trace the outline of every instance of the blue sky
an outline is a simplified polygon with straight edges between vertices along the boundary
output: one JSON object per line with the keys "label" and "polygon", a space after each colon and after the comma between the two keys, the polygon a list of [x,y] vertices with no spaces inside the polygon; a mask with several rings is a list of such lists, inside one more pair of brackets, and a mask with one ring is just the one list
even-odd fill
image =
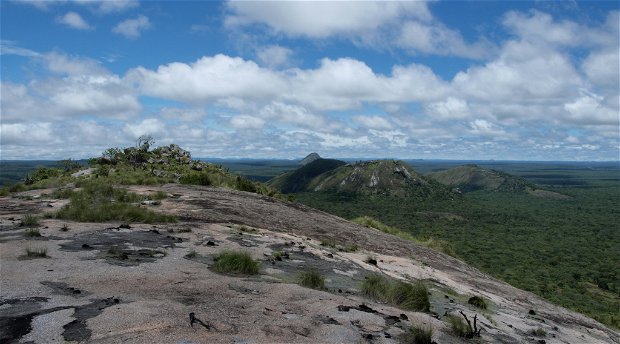
{"label": "blue sky", "polygon": [[139,135],[151,134],[158,145],[177,143],[199,157],[296,158],[315,151],[326,157],[411,158],[533,160],[619,160],[620,147],[619,120],[619,57],[620,25],[618,1],[528,1],[280,2],[243,1],[201,2],[197,1],[1,1],[1,105],[0,121],[1,159],[75,159],[96,156],[109,147],[133,145]]}

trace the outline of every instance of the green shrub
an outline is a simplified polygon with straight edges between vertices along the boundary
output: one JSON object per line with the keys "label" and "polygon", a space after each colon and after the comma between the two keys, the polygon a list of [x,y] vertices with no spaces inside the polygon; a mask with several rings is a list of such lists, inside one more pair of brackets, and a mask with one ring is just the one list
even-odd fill
{"label": "green shrub", "polygon": [[445,318],[449,323],[453,334],[459,337],[464,337],[468,334],[469,330],[467,325],[461,317],[454,315],[450,314],[445,317]]}
{"label": "green shrub", "polygon": [[142,201],[142,197],[134,193],[112,187],[108,182],[102,181],[89,181],[78,183],[82,186],[82,190],[72,193],[70,199],[70,203],[59,210],[55,215],[56,218],[74,220],[82,222],[102,222],[114,220],[143,223],[170,222],[175,222],[174,216],[158,214],[150,210],[142,208],[131,203]]}
{"label": "green shrub", "polygon": [[335,240],[331,239],[323,239],[322,241],[321,239],[320,245],[323,246],[332,248],[336,248],[337,244]]}
{"label": "green shrub", "polygon": [[27,214],[23,216],[21,220],[21,226],[28,227],[34,227],[39,225],[39,217],[29,214]]}
{"label": "green shrub", "polygon": [[35,249],[27,248],[25,249],[26,255],[26,257],[31,258],[46,258],[50,257],[47,255],[47,249],[45,248],[39,248]]}
{"label": "green shrub", "polygon": [[127,260],[129,257],[127,253],[117,246],[113,246],[109,248],[107,252],[111,257],[120,260]]}
{"label": "green shrub", "polygon": [[259,273],[259,263],[253,260],[249,254],[244,252],[225,251],[214,258],[214,263],[212,266],[213,270],[220,273],[225,273],[245,275],[254,275]]}
{"label": "green shrub", "polygon": [[377,274],[366,277],[361,286],[361,291],[363,295],[380,301],[387,302],[403,309],[426,312],[430,311],[430,303],[428,295],[428,290],[425,285],[420,282],[412,284],[402,281],[391,280]]}
{"label": "green shrub", "polygon": [[163,191],[158,191],[153,194],[149,195],[149,199],[150,198],[154,200],[162,200],[167,198],[167,193]]}
{"label": "green shrub", "polygon": [[389,302],[398,306],[404,309],[426,312],[430,311],[430,304],[428,294],[428,290],[425,285],[420,282],[418,282],[411,284],[401,281],[396,281],[391,286],[389,293]]}
{"label": "green shrub", "polygon": [[64,171],[62,169],[56,168],[41,167],[35,170],[27,175],[24,180],[24,184],[31,185],[42,180],[57,177],[62,175]]}
{"label": "green shrub", "polygon": [[404,333],[399,337],[399,342],[405,344],[432,344],[432,334],[433,332],[432,327],[428,326],[429,327],[423,327],[411,326],[406,328]]}
{"label": "green shrub", "polygon": [[195,258],[199,255],[198,254],[195,250],[191,250],[189,253],[184,256],[185,258],[190,259]]}
{"label": "green shrub", "polygon": [[547,332],[543,329],[539,327],[539,328],[531,330],[531,334],[538,337],[545,337],[547,334]]}
{"label": "green shrub", "polygon": [[240,190],[238,191],[243,191],[255,193],[258,191],[257,186],[251,181],[247,179],[237,175],[235,185],[235,189]]}
{"label": "green shrub", "polygon": [[30,228],[26,230],[24,234],[27,237],[41,237],[40,231],[38,229]]}
{"label": "green shrub", "polygon": [[339,251],[340,250],[344,252],[354,252],[358,250],[358,246],[355,244],[346,244],[343,246],[339,247]]}
{"label": "green shrub", "polygon": [[204,173],[195,173],[191,172],[193,173],[188,173],[183,175],[180,179],[179,182],[182,184],[189,184],[196,185],[209,186],[213,184],[208,174]]}
{"label": "green shrub", "polygon": [[305,287],[315,289],[321,290],[325,289],[325,280],[317,270],[306,270],[308,271],[301,272],[298,277],[298,284]]}
{"label": "green shrub", "polygon": [[383,301],[387,301],[387,295],[389,291],[390,285],[388,280],[380,275],[375,274],[365,277],[364,281],[362,282],[361,289],[362,294],[370,298],[377,300]]}
{"label": "green shrub", "polygon": [[479,296],[473,296],[468,300],[468,304],[470,304],[478,308],[483,309],[487,309],[487,303],[484,298],[483,298]]}

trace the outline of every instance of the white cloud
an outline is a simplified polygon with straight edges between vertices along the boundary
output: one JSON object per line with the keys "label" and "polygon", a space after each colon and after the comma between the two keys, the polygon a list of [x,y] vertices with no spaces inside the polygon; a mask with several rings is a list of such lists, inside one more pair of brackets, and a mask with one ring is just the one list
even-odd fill
{"label": "white cloud", "polygon": [[92,28],[78,13],[71,11],[62,16],[56,18],[56,22],[63,24],[75,29],[83,30],[87,30]]}
{"label": "white cloud", "polygon": [[35,57],[40,56],[40,53],[29,49],[17,46],[16,42],[8,40],[0,40],[0,55],[14,55],[28,57]]}
{"label": "white cloud", "polygon": [[256,55],[261,64],[270,68],[283,67],[287,67],[290,63],[290,59],[293,53],[293,51],[287,48],[276,45],[271,45],[258,49]]}
{"label": "white cloud", "polygon": [[618,126],[620,119],[620,115],[617,109],[612,109],[601,104],[603,98],[594,94],[582,91],[582,96],[564,105],[565,110],[570,114],[569,118],[577,123],[581,123],[599,125],[613,125]]}
{"label": "white cloud", "polygon": [[259,115],[263,118],[269,120],[270,124],[274,120],[280,123],[293,124],[301,127],[310,128],[318,130],[327,130],[339,128],[340,127],[334,124],[329,124],[325,118],[312,112],[306,108],[297,105],[283,104],[285,103],[275,101],[267,105],[260,110]]}
{"label": "white cloud", "polygon": [[396,45],[413,53],[419,53],[443,55],[451,55],[477,59],[491,55],[495,49],[490,43],[484,41],[480,41],[473,44],[467,44],[459,32],[451,29],[440,23],[427,23],[412,21],[406,21],[400,28],[400,32],[396,40]]}
{"label": "white cloud", "polygon": [[264,126],[265,122],[263,119],[257,117],[246,115],[240,115],[234,117],[230,119],[230,124],[233,128],[242,130],[249,129],[255,130],[260,129]]}
{"label": "white cloud", "polygon": [[50,122],[13,123],[3,123],[0,124],[0,129],[2,146],[16,144],[28,146],[43,144],[51,144],[58,140],[58,137],[52,134],[52,126]]}
{"label": "white cloud", "polygon": [[40,10],[47,11],[56,6],[74,5],[75,4],[83,6],[98,14],[107,14],[125,11],[139,6],[139,0],[13,0],[19,3],[29,5],[35,7]]}
{"label": "white cloud", "polygon": [[238,58],[234,58],[223,55],[217,55],[213,57],[204,57],[190,65],[183,63],[172,63],[158,67],[155,72],[141,67],[128,71],[127,79],[137,84],[139,88],[143,93],[148,95],[194,103],[218,99],[235,98],[259,99],[273,97],[281,93],[286,89],[282,78],[277,74],[265,69],[260,68],[256,63]]}
{"label": "white cloud", "polygon": [[112,32],[123,35],[125,38],[132,39],[136,39],[141,36],[142,32],[150,28],[151,24],[148,17],[140,14],[137,18],[133,19],[128,19],[117,24],[112,30]]}
{"label": "white cloud", "polygon": [[352,120],[362,125],[363,127],[371,129],[384,130],[392,129],[393,127],[391,123],[385,118],[380,116],[370,116],[361,115],[357,116],[352,116]]}
{"label": "white cloud", "polygon": [[595,85],[600,86],[607,86],[617,91],[620,86],[620,49],[616,48],[607,50],[591,52],[583,63],[582,67],[589,80]]}
{"label": "white cloud", "polygon": [[226,4],[231,13],[226,17],[225,22],[229,27],[263,24],[270,28],[274,33],[280,33],[294,37],[325,38],[329,36],[353,33],[361,33],[375,30],[384,25],[392,23],[402,17],[411,17],[428,20],[432,17],[425,2],[421,1],[401,2],[378,2],[373,1],[355,2],[342,2],[338,1],[328,2],[269,2],[231,1]]}
{"label": "white cloud", "polygon": [[56,52],[53,52],[41,55],[42,60],[45,64],[47,69],[51,72],[58,74],[74,76],[95,75],[101,75],[108,74],[107,70],[105,70],[98,61],[92,59],[72,56]]}
{"label": "white cloud", "polygon": [[449,97],[443,101],[430,103],[426,107],[426,112],[430,115],[436,118],[441,119],[460,119],[467,118],[471,116],[471,112],[467,102],[465,100],[453,97]]}
{"label": "white cloud", "polygon": [[469,123],[471,131],[470,132],[476,135],[488,136],[507,139],[509,136],[509,134],[499,126],[495,124],[485,120],[481,119],[477,119]]}
{"label": "white cloud", "polygon": [[132,124],[126,124],[123,129],[128,134],[135,139],[143,135],[151,135],[155,137],[162,135],[166,132],[166,124],[162,121],[156,118],[147,118],[139,122]]}

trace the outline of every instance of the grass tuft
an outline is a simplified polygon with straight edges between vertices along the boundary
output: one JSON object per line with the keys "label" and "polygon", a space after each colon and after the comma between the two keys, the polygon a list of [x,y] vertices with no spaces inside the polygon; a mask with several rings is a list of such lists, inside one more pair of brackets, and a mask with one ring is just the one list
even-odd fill
{"label": "grass tuft", "polygon": [[29,248],[24,249],[26,253],[26,257],[31,258],[46,258],[50,257],[47,254],[47,249],[45,248],[39,248],[35,249]]}
{"label": "grass tuft", "polygon": [[89,181],[83,183],[82,190],[73,193],[70,198],[70,203],[59,210],[55,215],[56,218],[63,219],[68,219],[83,222],[102,222],[114,220],[129,222],[146,223],[169,222],[175,222],[174,216],[158,214],[150,210],[139,207],[133,203],[141,201],[141,197],[134,193],[112,187],[109,183],[102,181]]}
{"label": "grass tuft", "polygon": [[428,290],[425,285],[420,282],[412,284],[402,281],[397,281],[388,279],[378,274],[374,274],[366,277],[361,286],[362,293],[366,296],[380,301],[387,302],[403,309],[426,312],[430,311],[430,303],[428,295]]}
{"label": "grass tuft", "polygon": [[27,214],[23,216],[21,220],[21,226],[26,227],[34,227],[39,225],[39,217],[29,214]]}
{"label": "grass tuft", "polygon": [[406,328],[404,333],[399,337],[399,342],[403,344],[432,344],[432,335],[433,331],[431,326],[423,327],[411,326]]}
{"label": "grass tuft", "polygon": [[539,328],[531,330],[531,334],[538,337],[546,337],[547,333],[545,330],[539,327]]}
{"label": "grass tuft", "polygon": [[216,256],[212,268],[215,272],[224,273],[243,275],[254,275],[259,273],[259,263],[251,258],[249,254],[244,252],[226,251]]}
{"label": "grass tuft", "polygon": [[298,276],[298,284],[305,287],[320,290],[325,290],[325,280],[322,276],[318,271],[313,269],[314,270],[309,270],[301,272]]}
{"label": "grass tuft", "polygon": [[29,228],[24,232],[24,236],[27,237],[31,238],[36,237],[40,237],[42,236],[39,230],[34,228]]}
{"label": "grass tuft", "polygon": [[487,309],[488,306],[487,303],[484,298],[483,298],[479,296],[473,296],[468,300],[468,304],[470,304],[478,308],[483,309]]}
{"label": "grass tuft", "polygon": [[454,315],[450,314],[445,317],[449,324],[450,324],[451,330],[453,334],[459,337],[465,337],[469,331],[467,325],[461,317]]}
{"label": "grass tuft", "polygon": [[198,255],[198,254],[195,250],[191,250],[189,253],[184,256],[187,259],[192,259],[197,257]]}

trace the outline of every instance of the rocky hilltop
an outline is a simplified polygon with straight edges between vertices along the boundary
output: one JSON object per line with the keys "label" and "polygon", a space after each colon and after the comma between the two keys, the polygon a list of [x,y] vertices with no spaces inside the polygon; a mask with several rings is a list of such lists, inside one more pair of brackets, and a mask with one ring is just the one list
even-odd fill
{"label": "rocky hilltop", "polygon": [[332,159],[317,159],[304,165],[296,170],[284,173],[270,180],[267,185],[276,189],[284,193],[289,193],[309,191],[309,184],[312,183],[313,179],[324,173],[335,169],[346,164],[345,162]]}
{"label": "rocky hilltop", "polygon": [[300,161],[300,165],[304,166],[316,160],[321,159],[322,159],[320,155],[318,153],[314,152],[308,155],[303,159]]}
{"label": "rocky hilltop", "polygon": [[464,192],[479,190],[496,191],[524,191],[529,188],[534,188],[534,184],[522,178],[498,171],[490,169],[485,169],[473,164],[469,165],[460,166],[444,171],[429,173],[427,176],[445,185],[455,187]]}
{"label": "rocky hilltop", "polygon": [[[250,192],[238,190],[247,187],[216,178],[217,166],[206,165],[201,171],[183,169],[190,164],[123,162],[119,160],[94,165],[92,173],[34,181],[31,188],[0,197],[0,343],[86,342],[91,343],[336,343],[384,343],[413,342],[418,334],[438,343],[620,343],[620,335],[593,320],[563,308],[483,274],[459,260],[420,245],[254,189]],[[153,176],[151,169],[178,170],[186,184],[174,183],[146,185],[150,178],[177,178]],[[414,185],[423,185],[425,180],[394,162],[386,162],[393,174],[400,174]],[[195,185],[185,175],[209,176],[210,185]],[[354,165],[346,165],[351,183],[356,181]],[[141,185],[126,183],[141,178]],[[100,170],[108,165],[107,176]],[[125,169],[127,163],[135,169]]]}
{"label": "rocky hilltop", "polygon": [[[330,192],[373,195],[408,196],[414,195],[419,196],[426,196],[441,195],[449,197],[449,191],[438,183],[418,173],[405,163],[398,160],[385,160],[365,161],[349,164],[337,160],[321,159],[313,162],[294,171],[286,173],[271,180],[268,184],[284,193],[293,192]],[[296,187],[288,187],[292,185]]]}

